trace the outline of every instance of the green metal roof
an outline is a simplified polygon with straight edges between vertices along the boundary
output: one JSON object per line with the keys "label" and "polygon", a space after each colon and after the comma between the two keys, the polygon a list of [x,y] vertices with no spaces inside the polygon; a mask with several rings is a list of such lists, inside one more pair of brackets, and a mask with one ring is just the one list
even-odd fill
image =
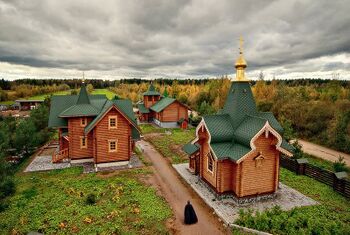
{"label": "green metal roof", "polygon": [[141,103],[137,105],[138,108],[140,113],[144,113],[145,114],[150,113],[150,110],[149,109],[145,107],[143,103]]}
{"label": "green metal roof", "polygon": [[229,159],[235,161],[237,161],[242,157],[248,153],[251,149],[243,145],[236,143],[228,142],[225,142],[221,143],[215,143],[211,144],[211,147],[214,152],[216,156],[219,160]]}
{"label": "green metal roof", "polygon": [[234,139],[235,141],[248,147],[250,147],[250,142],[253,137],[262,129],[266,122],[266,120],[258,117],[250,116],[246,115],[245,119],[243,121],[234,132]]}
{"label": "green metal roof", "polygon": [[160,112],[165,108],[177,100],[172,98],[166,97],[165,97],[163,98],[152,106],[151,105],[150,109],[156,112]]}
{"label": "green metal roof", "polygon": [[90,104],[90,100],[86,89],[85,83],[83,83],[80,90],[78,97],[77,103],[75,104]]}
{"label": "green metal roof", "polygon": [[184,145],[182,149],[189,155],[191,155],[199,150],[200,145],[196,143],[197,144],[195,144],[188,143]]}
{"label": "green metal roof", "polygon": [[287,142],[285,139],[283,139],[281,145],[282,148],[290,152],[290,153],[294,153],[295,149],[295,147]]}
{"label": "green metal roof", "polygon": [[154,85],[151,83],[149,87],[148,91],[143,93],[144,96],[147,96],[160,95],[160,93],[156,91]]}
{"label": "green metal roof", "polygon": [[219,115],[212,115],[204,116],[203,118],[206,125],[211,136],[211,143],[222,142],[228,141],[232,141],[233,135],[234,134],[233,129],[230,122],[230,116],[227,114],[223,114]]}
{"label": "green metal roof", "polygon": [[77,104],[70,107],[59,114],[59,117],[73,117],[90,116],[94,116],[98,115],[100,111],[99,110],[98,108],[90,104]]}

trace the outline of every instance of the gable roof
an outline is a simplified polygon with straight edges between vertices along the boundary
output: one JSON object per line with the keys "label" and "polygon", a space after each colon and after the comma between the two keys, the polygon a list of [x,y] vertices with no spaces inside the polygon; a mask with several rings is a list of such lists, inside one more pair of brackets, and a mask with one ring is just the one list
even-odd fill
{"label": "gable roof", "polygon": [[138,108],[140,113],[147,114],[145,113],[150,113],[150,110],[148,108],[147,109],[143,103],[141,103],[137,105]]}
{"label": "gable roof", "polygon": [[67,121],[66,117],[70,117],[91,116],[95,117],[91,123],[84,128],[86,133],[91,130],[98,121],[111,107],[115,106],[121,113],[132,125],[132,135],[133,139],[137,139],[140,137],[139,130],[137,126],[136,118],[132,108],[132,104],[130,100],[119,99],[117,95],[112,100],[108,100],[105,95],[89,95],[87,94],[85,86],[82,86],[81,90],[79,95],[66,95],[52,96],[51,103],[49,119],[49,128],[60,127],[67,127]]}
{"label": "gable roof", "polygon": [[156,103],[152,106],[151,105],[150,109],[156,112],[160,112],[164,109],[171,104],[176,101],[176,99],[167,97],[165,97],[161,99]]}
{"label": "gable roof", "polygon": [[194,144],[188,143],[184,145],[182,149],[188,154],[191,155],[199,150],[200,145],[196,143]]}
{"label": "gable roof", "polygon": [[[105,104],[100,113],[86,126],[84,130],[85,134],[89,133],[100,120],[105,116],[108,111],[114,107],[119,111],[120,111],[123,116],[128,120],[137,131],[138,133],[140,132],[138,128],[136,118],[132,109],[132,104],[130,100],[114,99],[112,100],[108,100]],[[132,133],[135,134],[137,133]]]}
{"label": "gable roof", "polygon": [[148,91],[144,92],[143,95],[146,96],[160,95],[160,93],[156,91],[154,86],[152,82],[149,87]]}

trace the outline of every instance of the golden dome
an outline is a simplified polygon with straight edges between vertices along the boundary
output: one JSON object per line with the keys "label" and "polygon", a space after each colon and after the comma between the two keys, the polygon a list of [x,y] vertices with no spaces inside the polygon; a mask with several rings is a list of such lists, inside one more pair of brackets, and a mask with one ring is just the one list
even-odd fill
{"label": "golden dome", "polygon": [[235,68],[241,67],[245,68],[247,67],[247,63],[243,56],[243,52],[242,54],[241,52],[235,63]]}

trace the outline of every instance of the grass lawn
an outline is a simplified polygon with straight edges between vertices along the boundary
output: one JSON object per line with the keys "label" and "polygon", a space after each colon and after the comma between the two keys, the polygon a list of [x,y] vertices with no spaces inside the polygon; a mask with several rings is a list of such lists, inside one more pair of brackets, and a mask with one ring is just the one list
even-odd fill
{"label": "grass lawn", "polygon": [[94,95],[102,95],[100,94],[106,95],[108,99],[110,99],[115,98],[113,97],[117,94],[108,89],[94,89],[91,94]]}
{"label": "grass lawn", "polygon": [[314,199],[320,203],[320,205],[297,208],[295,208],[290,211],[282,211],[277,208],[260,213],[258,213],[254,216],[249,212],[242,213],[240,218],[236,222],[241,225],[275,234],[350,234],[350,201],[339,194],[333,191],[331,187],[314,180],[306,176],[297,175],[290,171],[283,168],[281,168],[280,180],[285,184]]}
{"label": "grass lawn", "polygon": [[[82,174],[82,168],[70,168],[68,169],[37,173],[18,173],[15,178],[17,190],[14,196],[8,199],[9,207],[4,212],[0,213],[0,234],[25,234],[31,231],[38,231],[45,234],[69,234],[73,233],[82,234],[162,234],[168,233],[164,223],[171,215],[171,211],[163,198],[157,196],[155,189],[145,185],[139,179],[150,173],[146,170],[132,170],[122,171],[112,175],[100,174]],[[96,204],[90,205],[86,202],[87,196],[92,193],[96,195]]]}
{"label": "grass lawn", "polygon": [[60,91],[52,93],[47,94],[43,94],[35,96],[29,97],[28,100],[44,100],[45,98],[50,96],[51,95],[65,95],[70,94],[70,90],[66,90],[68,91]]}
{"label": "grass lawn", "polygon": [[[181,155],[181,149],[183,145],[194,139],[195,135],[195,127],[187,130],[179,129],[180,128],[174,129],[164,129],[152,127],[151,125],[141,125],[141,131],[145,134],[145,138],[153,144],[157,150],[161,152],[163,156],[167,157],[167,158],[171,159],[172,163],[181,163],[189,161],[187,157]],[[158,133],[155,135],[150,133]]]}
{"label": "grass lawn", "polygon": [[1,101],[0,104],[3,105],[11,105],[15,103],[15,101]]}

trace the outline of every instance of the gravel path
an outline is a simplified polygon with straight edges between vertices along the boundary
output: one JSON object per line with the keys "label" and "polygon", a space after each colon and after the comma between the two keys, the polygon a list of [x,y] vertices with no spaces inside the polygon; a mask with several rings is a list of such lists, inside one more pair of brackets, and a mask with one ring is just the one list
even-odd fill
{"label": "gravel path", "polygon": [[[218,218],[199,196],[186,183],[182,181],[180,177],[176,172],[167,159],[154,149],[152,145],[142,139],[137,144],[139,148],[141,148],[144,153],[146,158],[151,161],[154,174],[153,178],[151,182],[155,187],[159,188],[161,192],[171,207],[175,217],[175,221],[170,227],[171,232],[177,234],[231,234],[231,231],[227,228],[223,226],[222,222],[219,222]],[[188,200],[190,200],[198,216],[198,223],[193,225],[186,225],[183,223],[184,215],[184,208]]]}
{"label": "gravel path", "polygon": [[281,183],[280,182],[279,189],[276,194],[276,198],[270,199],[264,201],[256,202],[245,205],[237,205],[232,198],[217,200],[213,194],[202,181],[199,181],[197,176],[194,175],[189,172],[187,163],[182,164],[174,164],[173,166],[176,170],[184,179],[198,194],[210,207],[214,209],[216,214],[227,224],[232,224],[238,218],[240,209],[250,209],[262,211],[275,206],[280,206],[284,210],[289,210],[295,207],[300,206],[305,206],[314,205],[318,203],[312,199],[289,187]]}
{"label": "gravel path", "polygon": [[339,155],[340,156],[344,157],[344,161],[346,162],[347,166],[350,166],[350,155],[345,153],[341,152],[328,148],[303,140],[299,139],[298,138],[298,142],[301,146],[303,151],[308,154],[312,155],[316,157],[331,161],[333,162],[338,160]]}
{"label": "gravel path", "polygon": [[25,172],[44,171],[58,169],[62,169],[70,167],[70,163],[69,162],[57,163],[52,163],[52,156],[36,156],[34,159],[27,167],[24,171]]}

